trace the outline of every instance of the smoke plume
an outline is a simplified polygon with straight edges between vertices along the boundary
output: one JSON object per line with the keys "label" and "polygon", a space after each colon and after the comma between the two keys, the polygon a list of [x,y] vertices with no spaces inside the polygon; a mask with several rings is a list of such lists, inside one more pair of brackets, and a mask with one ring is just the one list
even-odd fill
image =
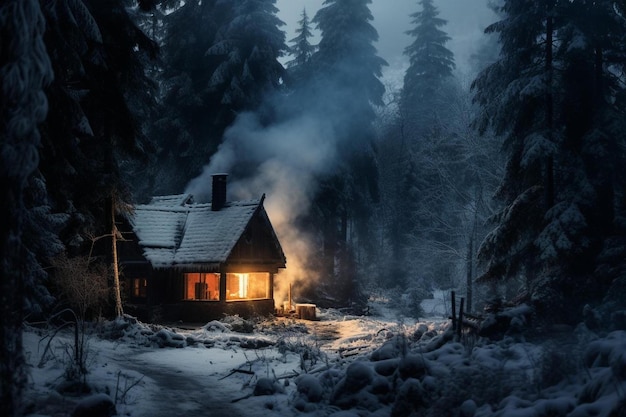
{"label": "smoke plume", "polygon": [[259,198],[265,193],[266,199],[264,204],[287,258],[287,269],[276,279],[275,298],[278,303],[285,301],[290,282],[306,284],[315,279],[311,272],[305,270],[306,260],[311,254],[311,241],[296,225],[298,219],[308,211],[316,191],[317,178],[330,172],[336,164],[337,152],[332,130],[329,123],[323,123],[318,117],[303,115],[269,126],[263,126],[256,113],[243,113],[225,133],[223,142],[200,176],[191,181],[186,191],[194,195],[198,201],[209,201],[211,194],[211,175],[217,173],[229,173],[228,200],[241,200]]}

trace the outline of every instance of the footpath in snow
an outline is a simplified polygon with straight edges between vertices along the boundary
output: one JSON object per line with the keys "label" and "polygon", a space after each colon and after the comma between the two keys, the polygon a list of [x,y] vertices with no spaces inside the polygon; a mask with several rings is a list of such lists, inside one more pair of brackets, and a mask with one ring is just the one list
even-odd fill
{"label": "footpath in snow", "polygon": [[195,328],[166,327],[141,323],[129,317],[97,325],[88,339],[86,382],[92,393],[75,393],[65,380],[71,364],[72,334],[57,335],[46,350],[47,333],[32,328],[25,332],[26,354],[32,366],[28,413],[40,416],[64,416],[104,398],[114,404],[116,415],[133,417],[184,416],[318,416],[353,417],[422,415],[427,416],[624,416],[626,401],[626,331],[615,331],[597,334],[581,325],[569,334],[540,342],[527,342],[522,334],[506,335],[498,340],[488,340],[469,335],[456,339],[450,330],[448,321],[440,317],[422,321],[394,317],[394,311],[381,304],[376,309],[377,315],[364,317],[346,316],[335,310],[318,311],[319,322],[280,318],[252,323],[233,316]]}

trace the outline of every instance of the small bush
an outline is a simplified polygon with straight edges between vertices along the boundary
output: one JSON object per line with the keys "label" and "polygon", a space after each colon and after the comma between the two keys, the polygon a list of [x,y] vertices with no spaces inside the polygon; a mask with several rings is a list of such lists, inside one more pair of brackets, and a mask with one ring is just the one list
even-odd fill
{"label": "small bush", "polygon": [[429,403],[427,416],[433,416],[450,415],[450,410],[459,409],[467,399],[473,399],[476,405],[480,406],[486,404],[495,406],[508,396],[529,384],[528,378],[522,370],[508,370],[503,366],[495,368],[482,365],[478,363],[474,363],[467,366],[453,368],[445,381],[440,382],[440,391],[431,393],[429,398],[424,398],[424,403]]}
{"label": "small bush", "polygon": [[291,337],[287,336],[279,338],[276,344],[277,350],[283,355],[287,355],[289,352],[294,353],[300,356],[300,369],[306,372],[311,371],[311,368],[319,362],[328,362],[328,356],[320,349],[319,345],[300,336]]}
{"label": "small bush", "polygon": [[96,317],[100,315],[102,308],[106,305],[110,292],[107,282],[108,271],[106,267],[100,264],[91,263],[89,258],[85,257],[80,257],[68,258],[65,254],[61,254],[53,260],[52,264],[54,269],[55,282],[62,300],[68,304],[76,313],[81,322],[90,317]]}
{"label": "small bush", "polygon": [[429,292],[422,288],[411,288],[401,296],[402,304],[401,313],[409,317],[412,317],[418,319],[425,316],[425,313],[421,305],[422,301],[430,296]]}
{"label": "small bush", "polygon": [[562,345],[558,345],[554,343],[546,343],[543,347],[541,355],[539,359],[536,384],[538,389],[546,388],[554,385],[577,374],[580,361],[578,360],[579,354],[576,349],[570,348],[564,349]]}

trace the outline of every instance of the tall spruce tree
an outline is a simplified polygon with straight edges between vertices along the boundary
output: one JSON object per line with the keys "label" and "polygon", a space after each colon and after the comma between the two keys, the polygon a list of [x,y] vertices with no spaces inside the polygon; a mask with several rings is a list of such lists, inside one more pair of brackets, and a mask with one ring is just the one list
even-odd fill
{"label": "tall spruce tree", "polygon": [[297,36],[289,41],[292,45],[289,49],[289,54],[294,58],[286,63],[291,84],[297,83],[300,80],[307,79],[309,75],[310,63],[311,58],[317,49],[315,45],[311,44],[310,40],[313,36],[311,24],[309,16],[304,8],[296,30]]}
{"label": "tall spruce tree", "polygon": [[[625,269],[626,233],[624,227],[623,176],[615,175],[626,162],[624,151],[626,121],[624,117],[626,107],[621,99],[624,95],[624,77],[614,69],[624,67],[626,21],[615,12],[615,3],[610,1],[581,1],[562,4],[563,14],[569,18],[557,34],[560,41],[554,58],[563,62],[562,83],[564,92],[560,119],[563,126],[563,141],[560,145],[560,155],[554,162],[555,206],[546,216],[550,222],[540,237],[539,244],[546,260],[566,260],[565,265],[553,273],[555,282],[563,284],[565,298],[575,306],[585,303],[598,303],[615,280],[623,279],[621,273]],[[581,215],[578,227],[567,228],[567,224],[572,224],[571,217],[573,206]],[[562,244],[565,234],[575,251]]]}
{"label": "tall spruce tree", "polygon": [[156,123],[153,134],[161,138],[158,161],[155,167],[153,193],[172,193],[181,192],[190,179],[197,176],[221,143],[223,133],[240,112],[259,109],[265,96],[281,90],[284,69],[277,59],[287,50],[284,33],[279,28],[284,24],[276,16],[275,0],[249,0],[237,2],[228,2],[212,0],[202,1],[193,0],[187,2],[166,17],[166,33],[163,43],[164,56],[163,85],[163,111]]}
{"label": "tall spruce tree", "polygon": [[[151,151],[151,143],[145,135],[146,119],[154,105],[155,84],[145,75],[146,61],[156,56],[157,47],[134,23],[127,12],[125,0],[83,1],[78,0],[69,2],[43,2],[45,16],[48,26],[45,41],[56,77],[46,92],[52,108],[42,128],[43,141],[40,171],[48,189],[52,209],[68,216],[60,236],[70,256],[94,254],[103,262],[111,262],[115,272],[115,210],[132,199],[131,190],[124,178],[124,171],[128,161],[144,159]],[[117,315],[122,315],[118,274],[113,275]],[[105,235],[110,239],[99,239]]]}
{"label": "tall spruce tree", "polygon": [[130,199],[130,190],[122,177],[126,161],[144,158],[151,152],[152,143],[145,135],[146,116],[154,104],[155,85],[145,75],[146,60],[155,56],[157,47],[132,23],[122,0],[101,1],[45,2],[44,11],[48,27],[45,40],[55,74],[55,81],[45,90],[52,107],[42,129],[43,146],[40,170],[46,181],[53,209],[71,216],[61,234],[71,256],[82,253],[92,242],[86,237],[109,233],[110,209],[110,197],[114,194]]}
{"label": "tall spruce tree", "polygon": [[382,104],[383,86],[379,79],[386,62],[376,54],[373,44],[379,37],[371,22],[373,18],[368,7],[370,0],[326,0],[313,19],[321,33],[321,40],[312,59],[314,74],[311,91],[318,98],[316,110],[334,127],[343,165],[336,170],[335,175],[324,180],[316,200],[317,223],[322,231],[324,252],[322,256],[326,282],[331,283],[336,300],[343,305],[360,300],[354,249],[370,251],[367,222],[371,214],[371,202],[378,197],[376,164],[372,146],[374,131],[372,124],[375,114],[373,106]]}
{"label": "tall spruce tree", "polygon": [[220,103],[221,97],[209,89],[210,76],[220,63],[219,58],[205,54],[208,48],[214,44],[219,22],[231,18],[231,5],[213,0],[199,1],[194,0],[170,5],[174,10],[164,17],[164,31],[162,43],[162,70],[159,78],[161,87],[160,96],[161,104],[158,115],[149,134],[159,139],[156,162],[148,167],[152,174],[147,176],[149,183],[144,185],[147,194],[144,199],[156,194],[169,194],[181,192],[188,181],[200,172],[208,157],[215,152],[220,142],[222,132],[233,121],[233,115],[223,110]]}
{"label": "tall spruce tree", "polygon": [[[320,82],[325,86],[324,91],[328,93],[335,92],[328,100],[332,106],[327,112],[347,116],[341,120],[351,119],[351,123],[342,123],[345,132],[339,132],[355,143],[360,142],[351,138],[352,130],[364,130],[358,134],[368,133],[371,138],[371,125],[375,115],[371,105],[382,105],[382,96],[385,88],[379,79],[382,75],[382,69],[387,63],[379,57],[373,44],[378,40],[377,30],[370,23],[373,19],[368,6],[372,0],[325,0],[323,8],[318,11],[313,20],[321,32],[321,38],[317,52],[314,56],[314,67]],[[344,105],[350,102],[349,109]],[[367,139],[361,135],[363,141]]]}
{"label": "tall spruce tree", "polygon": [[413,42],[405,48],[404,53],[409,58],[409,66],[405,72],[401,103],[401,107],[407,118],[411,123],[412,128],[423,132],[428,130],[437,119],[446,119],[443,114],[449,105],[451,94],[446,94],[455,66],[453,53],[444,46],[451,38],[440,28],[448,22],[438,17],[439,13],[432,0],[419,0],[423,11],[414,13],[410,16],[415,27],[406,33],[413,38]]}
{"label": "tall spruce tree", "polygon": [[22,330],[25,308],[25,288],[32,284],[32,262],[23,241],[25,217],[25,189],[29,178],[38,167],[40,138],[37,125],[46,118],[47,102],[42,88],[52,79],[52,70],[43,40],[45,22],[37,0],[10,0],[0,3],[0,37],[3,41],[0,57],[0,214],[2,218],[0,230],[0,311],[2,322],[0,333],[0,415],[11,417],[23,415],[22,393],[27,381],[25,361],[22,343]]}
{"label": "tall spruce tree", "polygon": [[493,126],[496,134],[505,136],[505,148],[508,155],[505,176],[497,194],[504,204],[504,209],[495,220],[499,226],[487,238],[481,248],[480,256],[488,260],[487,269],[481,280],[503,279],[522,276],[535,277],[540,270],[539,254],[534,242],[545,225],[544,214],[551,205],[549,193],[552,189],[548,162],[555,151],[553,117],[550,113],[553,106],[551,79],[548,75],[553,71],[552,42],[539,43],[538,39],[552,39],[554,32],[552,17],[548,17],[548,2],[534,2],[529,5],[526,1],[508,0],[502,5],[503,20],[488,27],[487,32],[498,32],[502,47],[501,58],[482,72],[473,84],[476,99],[483,107],[477,126],[482,133],[489,126]]}
{"label": "tall spruce tree", "polygon": [[284,69],[278,60],[287,50],[284,32],[278,29],[285,24],[276,15],[278,10],[274,5],[276,0],[245,0],[234,3],[231,18],[223,22],[218,30],[215,43],[207,50],[207,54],[219,57],[220,62],[209,80],[209,87],[219,92],[222,104],[235,113],[245,110],[255,110],[259,108],[267,94],[276,92],[280,87]]}
{"label": "tall spruce tree", "polygon": [[[406,32],[414,39],[404,52],[409,59],[409,66],[406,70],[399,105],[399,116],[404,127],[405,146],[411,150],[412,160],[399,168],[406,172],[400,176],[410,175],[416,180],[412,185],[415,189],[411,204],[399,203],[398,207],[406,210],[396,212],[398,222],[404,225],[402,229],[407,235],[405,264],[412,263],[414,268],[419,264],[422,285],[435,285],[444,288],[454,285],[455,273],[453,266],[458,261],[459,231],[461,227],[461,200],[465,199],[465,193],[458,193],[463,173],[466,167],[458,163],[463,141],[468,139],[462,127],[458,126],[464,112],[470,110],[462,103],[464,94],[453,75],[455,66],[453,53],[444,46],[450,37],[441,29],[447,22],[438,17],[439,13],[431,0],[419,1],[422,10],[411,15],[414,28]],[[395,199],[405,199],[407,194],[398,194]]]}
{"label": "tall spruce tree", "polygon": [[581,316],[583,302],[599,302],[615,277],[615,271],[623,269],[623,263],[613,256],[606,269],[614,272],[601,277],[598,271],[603,253],[623,253],[623,240],[616,246],[623,233],[618,220],[623,214],[623,204],[614,199],[621,194],[619,182],[610,172],[623,162],[623,106],[619,99],[623,94],[622,82],[611,69],[623,65],[617,57],[623,55],[624,45],[617,41],[624,33],[623,19],[618,18],[610,2],[560,1],[535,2],[531,5],[524,1],[508,0],[502,7],[503,19],[487,29],[499,34],[502,47],[501,59],[486,69],[474,83],[477,101],[482,104],[484,112],[478,123],[479,129],[492,126],[505,137],[507,168],[498,195],[505,206],[495,219],[496,227],[481,246],[480,255],[488,267],[481,280],[494,281],[500,279],[523,278],[522,290],[533,300],[538,308],[557,320],[574,320]]}

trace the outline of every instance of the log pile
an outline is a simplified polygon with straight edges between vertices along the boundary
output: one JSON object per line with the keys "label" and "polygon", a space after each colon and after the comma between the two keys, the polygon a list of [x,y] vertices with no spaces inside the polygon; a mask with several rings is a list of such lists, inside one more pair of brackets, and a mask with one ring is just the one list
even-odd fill
{"label": "log pile", "polygon": [[316,304],[296,304],[296,314],[300,319],[305,320],[312,320],[312,321],[316,320]]}

